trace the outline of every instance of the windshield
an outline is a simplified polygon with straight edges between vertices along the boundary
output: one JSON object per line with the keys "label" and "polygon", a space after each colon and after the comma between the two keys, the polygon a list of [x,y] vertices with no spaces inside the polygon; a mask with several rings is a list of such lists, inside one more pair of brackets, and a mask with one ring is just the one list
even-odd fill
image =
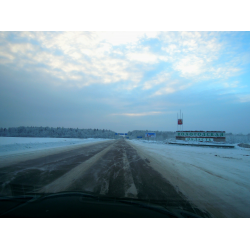
{"label": "windshield", "polygon": [[250,32],[74,32],[0,32],[0,80],[1,84],[0,99],[0,200],[2,204],[8,199],[45,197],[52,194],[71,193],[79,193],[100,199],[107,197],[111,201],[120,202],[129,201],[133,204],[143,204],[157,206],[171,212],[182,211],[184,216],[242,218],[250,217],[250,201],[249,197],[250,185],[250,146],[249,115],[245,115],[249,107],[248,60],[249,52],[245,45],[249,43]]}

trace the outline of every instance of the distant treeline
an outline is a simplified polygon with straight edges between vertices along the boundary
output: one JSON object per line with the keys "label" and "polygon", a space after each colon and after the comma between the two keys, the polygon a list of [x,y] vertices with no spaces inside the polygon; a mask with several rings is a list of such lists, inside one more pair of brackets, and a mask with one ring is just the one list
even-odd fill
{"label": "distant treeline", "polygon": [[115,132],[110,130],[104,129],[89,129],[67,128],[59,127],[55,128],[51,127],[28,127],[23,126],[19,127],[5,128],[0,128],[0,136],[7,137],[40,137],[61,138],[114,138],[114,136]]}
{"label": "distant treeline", "polygon": [[[119,138],[119,136],[115,136],[115,132],[110,130],[104,129],[89,129],[67,128],[59,127],[55,128],[51,127],[28,127],[23,126],[19,127],[5,128],[0,128],[0,137],[39,137],[62,138],[108,138],[110,139]],[[129,131],[127,136],[131,139],[146,139],[145,134],[149,132],[156,132],[156,138],[146,138],[149,140],[163,141],[171,139],[175,139],[176,133],[171,131],[160,131],[138,130],[132,130],[134,131]],[[226,133],[226,142],[231,143],[250,143],[250,134],[247,135],[239,134]],[[137,138],[141,136],[143,138]]]}

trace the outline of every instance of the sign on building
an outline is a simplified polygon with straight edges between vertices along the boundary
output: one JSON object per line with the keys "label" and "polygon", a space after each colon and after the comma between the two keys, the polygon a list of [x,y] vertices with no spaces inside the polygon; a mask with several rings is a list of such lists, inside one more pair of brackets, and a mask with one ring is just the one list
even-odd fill
{"label": "sign on building", "polygon": [[176,140],[195,141],[209,141],[222,142],[226,142],[225,131],[176,131]]}
{"label": "sign on building", "polygon": [[209,142],[213,141],[213,138],[185,138],[185,141],[194,141],[205,142]]}

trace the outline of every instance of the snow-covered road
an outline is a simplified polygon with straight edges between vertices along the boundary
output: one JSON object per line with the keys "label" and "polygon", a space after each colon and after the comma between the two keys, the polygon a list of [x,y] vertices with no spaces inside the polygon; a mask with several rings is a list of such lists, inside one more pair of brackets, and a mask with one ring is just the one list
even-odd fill
{"label": "snow-covered road", "polygon": [[73,149],[59,153],[48,155],[34,159],[30,159],[0,168],[0,194],[6,196],[13,196],[32,193],[41,193],[45,194],[63,192],[89,192],[96,195],[102,195],[115,198],[123,198],[137,200],[162,206],[175,213],[179,210],[183,213],[195,216],[210,217],[209,213],[202,211],[195,205],[187,201],[185,197],[178,192],[160,173],[152,168],[148,159],[140,157],[134,148],[129,145],[126,140],[122,139],[116,140],[108,140],[101,142],[89,143]]}
{"label": "snow-covered road", "polygon": [[[215,148],[175,145],[171,144],[155,143],[151,141],[125,140],[138,151],[137,152],[146,165],[152,168],[162,175],[163,178],[170,182],[177,192],[182,193],[189,201],[202,210],[208,212],[215,217],[250,217],[250,148],[241,148],[235,145],[235,148]],[[70,150],[78,150],[86,145],[85,153],[90,157],[87,148],[91,149],[90,145],[104,144],[99,146],[104,148],[106,144],[112,143],[112,140],[100,139],[78,139],[56,138],[13,138],[0,137],[0,168],[13,164],[46,156],[64,153],[70,154]],[[158,177],[148,182],[146,186],[141,186],[141,182],[144,185],[147,181],[141,181],[136,182],[136,189],[145,191],[141,193],[150,193],[154,188],[159,186],[165,188]],[[135,171],[133,179],[145,177],[146,178],[152,178],[151,174],[146,174],[142,166],[132,166],[134,160],[129,163]],[[103,159],[105,172],[110,167],[105,159],[109,156],[105,155]],[[118,158],[123,161],[127,159],[125,156]],[[93,177],[96,173],[96,168],[93,168]],[[127,164],[123,163],[118,164],[124,165],[126,170]],[[136,171],[141,172],[137,177]],[[96,153],[91,151],[91,155]],[[143,188],[148,188],[147,192]],[[158,192],[153,192],[154,196]],[[131,157],[135,157],[135,153]]]}
{"label": "snow-covered road", "polygon": [[165,178],[169,180],[174,187],[181,192],[191,201],[199,207],[206,210],[216,217],[250,217],[250,148],[239,148],[236,144],[234,149],[218,148],[209,148],[184,146],[178,145],[150,143],[145,141],[131,140],[130,144],[135,147],[140,155],[149,159],[153,168],[161,173]]}

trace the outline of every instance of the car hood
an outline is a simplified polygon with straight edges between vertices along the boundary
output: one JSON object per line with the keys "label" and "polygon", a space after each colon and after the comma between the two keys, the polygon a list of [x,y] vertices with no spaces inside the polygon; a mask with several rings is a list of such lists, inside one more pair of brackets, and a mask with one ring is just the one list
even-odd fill
{"label": "car hood", "polygon": [[192,218],[201,217],[196,214],[174,207],[167,208],[161,205],[159,201],[125,198],[109,197],[102,195],[96,195],[88,193],[76,192],[60,192],[62,193],[40,194],[42,193],[31,194],[23,196],[7,197],[0,197],[0,201],[1,205],[0,214],[1,217],[42,218],[42,217],[49,218],[166,218]]}

